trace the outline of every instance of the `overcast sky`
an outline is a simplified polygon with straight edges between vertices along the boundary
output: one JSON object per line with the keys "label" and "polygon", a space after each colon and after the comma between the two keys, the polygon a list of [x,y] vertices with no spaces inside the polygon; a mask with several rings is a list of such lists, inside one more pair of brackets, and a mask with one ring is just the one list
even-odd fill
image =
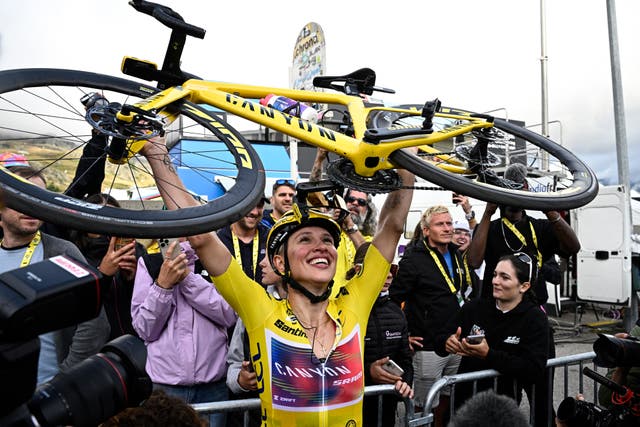
{"label": "overcast sky", "polygon": [[[541,123],[540,0],[341,1],[327,0],[320,2],[263,1],[157,0],[179,12],[187,22],[207,29],[205,40],[189,39],[183,57],[183,69],[207,79],[286,87],[295,39],[304,25],[313,20],[325,31],[327,51],[327,75],[344,74],[365,66],[377,71],[377,85],[393,88],[398,93],[381,97],[388,103],[419,103],[437,97],[446,105],[480,111],[506,108],[508,116],[532,124]],[[73,68],[118,75],[121,58],[125,54],[161,63],[170,31],[147,15],[139,14],[123,0],[24,0],[0,2],[0,69],[27,67]],[[550,134],[588,162],[601,179],[617,180],[617,172],[606,0],[546,0],[546,14]],[[640,51],[635,45],[640,39],[640,0],[616,0],[617,25],[632,181],[640,175]]]}

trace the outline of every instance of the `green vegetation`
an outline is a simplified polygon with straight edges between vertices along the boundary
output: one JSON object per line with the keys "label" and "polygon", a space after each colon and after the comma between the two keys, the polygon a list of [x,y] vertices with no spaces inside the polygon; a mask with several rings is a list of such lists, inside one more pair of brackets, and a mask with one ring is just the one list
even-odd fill
{"label": "green vegetation", "polygon": [[[51,139],[32,141],[5,139],[0,142],[0,152],[12,152],[24,155],[29,161],[31,165],[42,170],[48,184],[48,188],[53,191],[61,192],[65,190],[73,178],[78,159],[82,156],[82,145],[77,145],[61,139],[49,138]],[[102,188],[128,189],[134,186],[144,187],[156,185],[152,177],[146,173],[137,173],[134,180],[129,164],[115,165],[108,162],[105,169],[105,179]],[[137,169],[148,170],[146,164],[142,165],[136,160]]]}

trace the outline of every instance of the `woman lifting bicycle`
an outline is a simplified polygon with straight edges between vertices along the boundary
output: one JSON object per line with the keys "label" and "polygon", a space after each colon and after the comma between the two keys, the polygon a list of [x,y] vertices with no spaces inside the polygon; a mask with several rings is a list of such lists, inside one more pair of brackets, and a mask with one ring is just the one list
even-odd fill
{"label": "woman lifting bicycle", "polygon": [[[250,337],[252,363],[257,374],[262,416],[267,426],[302,425],[337,426],[362,426],[362,401],[364,393],[363,354],[365,326],[371,308],[381,289],[394,256],[412,198],[412,190],[402,189],[389,194],[381,211],[378,230],[365,257],[362,272],[351,280],[334,300],[329,298],[336,268],[336,248],[339,242],[340,228],[332,217],[298,204],[272,227],[267,244],[270,261],[288,288],[288,298],[278,301],[268,295],[260,285],[247,277],[214,233],[188,237],[219,291],[244,321]],[[147,143],[142,151],[149,161],[159,189],[169,210],[198,204],[187,191],[167,159],[166,147],[160,143]],[[404,170],[398,172],[405,183],[413,184],[414,175]]]}

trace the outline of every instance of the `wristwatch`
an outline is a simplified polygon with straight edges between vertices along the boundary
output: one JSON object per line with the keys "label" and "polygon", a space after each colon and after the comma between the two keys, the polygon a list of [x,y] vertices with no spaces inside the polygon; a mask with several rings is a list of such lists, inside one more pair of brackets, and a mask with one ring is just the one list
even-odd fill
{"label": "wristwatch", "polygon": [[354,224],[353,225],[345,230],[347,234],[352,234],[359,231],[358,225]]}
{"label": "wristwatch", "polygon": [[472,209],[471,212],[467,214],[465,214],[465,217],[467,221],[470,221],[475,218],[475,213]]}

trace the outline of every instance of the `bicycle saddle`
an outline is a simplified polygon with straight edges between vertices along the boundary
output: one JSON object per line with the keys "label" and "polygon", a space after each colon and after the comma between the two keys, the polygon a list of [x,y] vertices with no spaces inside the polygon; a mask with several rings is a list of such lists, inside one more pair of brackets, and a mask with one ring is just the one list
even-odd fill
{"label": "bicycle saddle", "polygon": [[318,76],[313,79],[313,84],[315,87],[332,89],[350,95],[358,96],[359,94],[370,95],[375,91],[389,93],[395,93],[395,90],[375,86],[376,74],[371,68],[363,68],[342,76]]}

